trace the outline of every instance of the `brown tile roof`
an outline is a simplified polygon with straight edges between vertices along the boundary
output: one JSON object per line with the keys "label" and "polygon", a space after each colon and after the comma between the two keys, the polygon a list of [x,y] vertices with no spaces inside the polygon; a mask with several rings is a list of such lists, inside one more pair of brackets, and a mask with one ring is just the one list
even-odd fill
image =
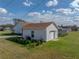
{"label": "brown tile roof", "polygon": [[45,22],[43,23],[32,23],[26,24],[24,25],[24,29],[44,29],[49,26],[49,25],[53,23],[56,27],[56,24],[52,22]]}

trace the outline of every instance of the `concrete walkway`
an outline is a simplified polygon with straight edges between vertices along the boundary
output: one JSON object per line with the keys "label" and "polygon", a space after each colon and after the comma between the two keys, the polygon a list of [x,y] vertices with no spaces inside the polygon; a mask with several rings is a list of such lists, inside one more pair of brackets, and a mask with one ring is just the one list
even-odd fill
{"label": "concrete walkway", "polygon": [[6,38],[17,37],[22,37],[20,36],[14,35],[12,36],[0,36],[0,39]]}

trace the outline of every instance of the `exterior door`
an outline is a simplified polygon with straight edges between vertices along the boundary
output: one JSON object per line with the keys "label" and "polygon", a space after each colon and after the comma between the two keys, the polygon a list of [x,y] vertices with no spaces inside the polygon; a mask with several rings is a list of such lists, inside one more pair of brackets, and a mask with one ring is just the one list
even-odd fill
{"label": "exterior door", "polygon": [[55,39],[55,32],[50,32],[50,39]]}

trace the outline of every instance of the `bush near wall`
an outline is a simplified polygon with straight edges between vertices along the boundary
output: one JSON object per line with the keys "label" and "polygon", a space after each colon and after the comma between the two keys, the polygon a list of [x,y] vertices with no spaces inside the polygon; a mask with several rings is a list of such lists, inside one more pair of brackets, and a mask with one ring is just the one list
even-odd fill
{"label": "bush near wall", "polygon": [[7,40],[15,42],[23,45],[27,47],[28,48],[33,48],[40,45],[44,43],[46,41],[38,40],[39,41],[34,40],[30,40],[26,39],[26,40],[22,38],[16,37],[14,38],[8,38]]}

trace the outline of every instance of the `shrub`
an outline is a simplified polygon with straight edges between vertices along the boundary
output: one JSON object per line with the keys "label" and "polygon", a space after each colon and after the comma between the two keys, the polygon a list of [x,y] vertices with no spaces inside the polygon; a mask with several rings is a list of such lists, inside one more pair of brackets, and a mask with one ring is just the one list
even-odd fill
{"label": "shrub", "polygon": [[59,35],[59,37],[63,37],[67,35],[69,33],[62,33],[57,35]]}
{"label": "shrub", "polygon": [[44,41],[40,40],[36,41],[38,40],[32,40],[26,39],[26,40],[22,38],[16,37],[14,38],[10,38],[6,39],[9,40],[23,45],[27,47],[28,48],[33,48],[42,44]]}

